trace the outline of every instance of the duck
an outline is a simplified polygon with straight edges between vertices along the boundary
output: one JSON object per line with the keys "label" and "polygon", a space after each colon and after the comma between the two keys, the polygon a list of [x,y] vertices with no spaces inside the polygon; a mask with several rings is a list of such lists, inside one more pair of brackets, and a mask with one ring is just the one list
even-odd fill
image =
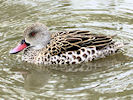
{"label": "duck", "polygon": [[57,32],[53,33],[49,32],[48,28],[43,24],[38,22],[28,26],[24,31],[24,35],[23,33],[24,38],[18,46],[11,50],[10,49],[10,54],[16,54],[21,51],[23,51],[22,60],[23,61],[30,63],[37,64],[42,64],[46,65],[55,64],[61,65],[62,64],[79,64],[85,62],[90,62],[97,59],[104,58],[107,56],[117,53],[124,45],[125,44],[120,42],[114,41],[112,38],[115,36],[107,36],[102,34],[98,34],[90,33],[90,31],[77,30],[65,31]]}

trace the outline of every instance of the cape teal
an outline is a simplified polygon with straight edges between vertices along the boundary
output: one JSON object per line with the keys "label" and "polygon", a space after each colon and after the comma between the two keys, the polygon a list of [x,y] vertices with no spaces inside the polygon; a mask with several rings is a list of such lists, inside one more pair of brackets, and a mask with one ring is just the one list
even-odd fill
{"label": "cape teal", "polygon": [[97,34],[93,34],[88,31],[82,31],[78,30],[68,31],[53,33],[52,34],[50,33],[45,25],[40,23],[35,23],[25,29],[24,34],[24,40],[21,41],[21,44],[9,52],[12,54],[15,54],[23,50],[24,48],[24,54],[23,52],[22,60],[28,62],[28,63],[41,64],[79,64],[79,63],[91,61],[96,59],[103,58],[107,56],[115,53],[124,46],[124,44],[120,42],[116,42],[112,40],[113,36],[108,36]]}

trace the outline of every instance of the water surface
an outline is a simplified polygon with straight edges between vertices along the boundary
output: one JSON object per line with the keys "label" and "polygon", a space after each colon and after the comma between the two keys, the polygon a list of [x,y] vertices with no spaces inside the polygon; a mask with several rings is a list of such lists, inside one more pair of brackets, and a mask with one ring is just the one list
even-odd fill
{"label": "water surface", "polygon": [[[133,98],[133,45],[133,4],[132,0],[68,0],[13,0],[1,0],[0,3],[0,67],[0,99],[13,100],[25,99],[28,100],[43,99],[50,100],[57,99],[62,100],[66,99],[75,100],[109,100],[115,99],[124,100],[129,100]],[[43,66],[38,66],[30,64],[25,63],[21,61],[21,57],[22,53],[15,55],[10,55],[9,50],[14,47],[20,42],[23,37],[22,33],[26,26],[27,26],[35,22],[39,22],[43,23],[48,26],[50,31],[54,32],[64,30],[90,30],[92,33],[109,35],[113,35],[118,34],[113,40],[129,43],[121,52],[115,55],[95,61],[78,65],[66,66],[49,66],[51,67]]]}

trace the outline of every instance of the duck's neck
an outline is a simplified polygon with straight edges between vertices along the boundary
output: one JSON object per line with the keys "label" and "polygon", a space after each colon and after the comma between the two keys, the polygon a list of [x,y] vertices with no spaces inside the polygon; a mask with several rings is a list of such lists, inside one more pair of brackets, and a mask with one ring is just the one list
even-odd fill
{"label": "duck's neck", "polygon": [[32,49],[37,50],[39,50],[45,47],[44,45],[39,44],[39,45],[32,47]]}

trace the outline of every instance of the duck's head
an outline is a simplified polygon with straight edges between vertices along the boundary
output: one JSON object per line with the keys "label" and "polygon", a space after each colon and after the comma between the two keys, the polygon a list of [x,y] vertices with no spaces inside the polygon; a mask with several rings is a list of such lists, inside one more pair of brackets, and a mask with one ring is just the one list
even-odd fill
{"label": "duck's head", "polygon": [[17,47],[10,51],[11,54],[13,54],[17,53],[21,51],[25,48],[30,46],[31,47],[34,49],[39,50],[37,49],[41,49],[45,47],[47,47],[45,46],[49,43],[50,39],[50,33],[49,33],[47,28],[44,24],[38,23],[34,23],[36,24],[33,24],[25,29],[24,34],[24,38],[21,42]]}

